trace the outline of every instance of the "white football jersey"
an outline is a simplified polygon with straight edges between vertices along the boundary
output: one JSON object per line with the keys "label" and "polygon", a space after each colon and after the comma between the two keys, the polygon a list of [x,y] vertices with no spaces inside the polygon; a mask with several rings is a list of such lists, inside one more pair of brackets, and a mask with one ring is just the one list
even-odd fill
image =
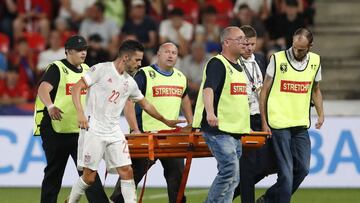
{"label": "white football jersey", "polygon": [[127,100],[129,98],[135,101],[138,101],[144,98],[135,81],[130,75],[125,72],[121,75],[117,72],[113,62],[107,62],[94,65],[83,77],[88,87],[86,98],[85,114],[89,119],[89,126],[91,131],[100,136],[114,136],[114,133],[118,133],[121,132],[120,125],[120,116]]}

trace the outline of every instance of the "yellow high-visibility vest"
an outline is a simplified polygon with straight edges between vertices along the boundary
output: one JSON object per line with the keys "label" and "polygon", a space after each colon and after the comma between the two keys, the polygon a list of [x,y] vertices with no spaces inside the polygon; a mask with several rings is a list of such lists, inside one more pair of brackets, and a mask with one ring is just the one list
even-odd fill
{"label": "yellow high-visibility vest", "polygon": [[274,53],[275,65],[275,72],[272,86],[270,90],[267,102],[267,115],[268,123],[271,128],[278,129],[301,126],[308,127],[310,126],[310,106],[312,90],[315,78],[320,66],[320,56],[314,53],[309,52],[309,60],[305,69],[300,71],[293,68],[287,58],[285,51]]}
{"label": "yellow high-visibility vest", "polygon": [[[72,101],[71,89],[74,84],[79,81],[89,68],[86,64],[80,64],[83,69],[81,73],[77,73],[73,71],[67,67],[60,61],[55,61],[54,64],[59,68],[60,78],[55,98],[54,105],[62,110],[63,112],[61,121],[51,120],[52,126],[56,133],[79,133],[79,128],[77,120],[77,113],[74,105]],[[40,135],[40,124],[43,117],[43,112],[46,107],[41,101],[38,95],[35,102],[34,119],[34,135]],[[85,99],[86,91],[81,92],[81,100],[82,104],[85,104]]]}
{"label": "yellow high-visibility vest", "polygon": [[[173,68],[173,72],[171,76],[166,76],[154,70],[151,66],[147,66],[142,68],[145,74],[146,78],[146,92],[145,97],[150,103],[154,105],[158,112],[163,115],[167,119],[173,120],[178,119],[181,107],[182,98],[187,86],[187,81],[185,75],[181,72],[175,68]],[[148,131],[167,130],[171,128],[154,118],[144,111],[142,111],[142,126],[144,131]]]}
{"label": "yellow high-visibility vest", "polygon": [[[225,79],[222,92],[221,93],[217,109],[218,126],[219,130],[230,133],[235,134],[248,134],[250,131],[250,113],[246,88],[246,79],[244,73],[237,70],[228,62],[228,60],[221,55],[214,56],[222,61],[221,62],[224,64],[226,70]],[[195,109],[193,125],[194,128],[200,128],[204,110],[203,95],[203,88],[206,78],[206,65],[203,74],[203,78],[197,100]]]}

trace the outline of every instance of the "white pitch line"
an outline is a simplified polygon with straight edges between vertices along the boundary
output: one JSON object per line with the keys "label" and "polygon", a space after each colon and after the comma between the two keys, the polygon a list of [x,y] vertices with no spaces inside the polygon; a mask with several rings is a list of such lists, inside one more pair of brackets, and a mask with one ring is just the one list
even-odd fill
{"label": "white pitch line", "polygon": [[[166,198],[168,197],[167,192],[164,194],[158,194],[146,196],[145,195],[143,199],[161,199]],[[204,189],[202,190],[198,190],[186,192],[185,195],[193,195],[204,194],[208,192],[209,191]]]}

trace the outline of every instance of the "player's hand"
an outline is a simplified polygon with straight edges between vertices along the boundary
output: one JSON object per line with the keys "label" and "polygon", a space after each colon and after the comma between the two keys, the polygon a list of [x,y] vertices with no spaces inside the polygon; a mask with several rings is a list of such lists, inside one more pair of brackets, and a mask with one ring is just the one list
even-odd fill
{"label": "player's hand", "polygon": [[52,120],[57,120],[61,121],[62,117],[61,115],[63,112],[62,110],[55,106],[53,106],[49,108],[48,111],[49,115]]}
{"label": "player's hand", "polygon": [[324,122],[324,116],[319,116],[316,124],[315,125],[316,129],[320,129],[322,126]]}
{"label": "player's hand", "polygon": [[164,124],[166,124],[168,127],[175,128],[178,126],[176,125],[180,123],[184,123],[187,121],[185,120],[171,120],[165,119]]}
{"label": "player's hand", "polygon": [[218,118],[214,115],[216,114],[207,114],[207,119],[206,117],[208,124],[212,127],[214,127],[218,126]]}
{"label": "player's hand", "polygon": [[89,127],[88,120],[84,114],[82,113],[83,114],[78,114],[78,124],[81,129],[86,129],[87,131]]}
{"label": "player's hand", "polygon": [[181,128],[180,131],[181,132],[191,132],[192,130],[192,124],[188,124],[187,126]]}

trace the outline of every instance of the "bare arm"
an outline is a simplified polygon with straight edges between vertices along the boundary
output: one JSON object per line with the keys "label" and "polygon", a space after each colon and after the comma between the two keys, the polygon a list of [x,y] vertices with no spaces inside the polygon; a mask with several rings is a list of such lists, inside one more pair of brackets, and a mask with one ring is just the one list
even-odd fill
{"label": "bare arm", "polygon": [[181,104],[182,110],[187,121],[187,123],[191,125],[193,121],[193,114],[192,110],[191,103],[190,99],[188,95],[186,95],[183,99],[182,97],[182,102]]}
{"label": "bare arm", "polygon": [[84,113],[83,108],[81,102],[81,91],[87,89],[87,85],[83,79],[80,79],[72,88],[71,92],[72,96],[72,100],[76,109],[78,118],[78,123],[80,128],[84,129],[88,129],[89,128],[88,121]]}
{"label": "bare arm", "polygon": [[265,78],[262,89],[261,88],[260,99],[260,110],[262,125],[262,130],[266,132],[271,132],[271,131],[267,123],[267,113],[266,104],[271,86],[274,79],[267,75],[265,75]]}
{"label": "bare arm", "polygon": [[213,126],[218,126],[218,120],[214,112],[214,108],[213,104],[214,98],[214,93],[212,88],[207,88],[203,89],[203,98],[204,106],[206,111],[207,117],[206,119],[210,126],[215,127]]}
{"label": "bare arm", "polygon": [[124,112],[125,117],[128,123],[130,128],[130,132],[133,133],[141,133],[138,127],[137,121],[136,118],[134,103],[132,101],[128,100],[125,105]]}
{"label": "bare arm", "polygon": [[42,103],[47,107],[53,104],[52,100],[51,102],[50,92],[52,91],[53,87],[50,83],[44,81],[43,83],[42,81],[38,89],[38,95]]}
{"label": "bare arm", "polygon": [[138,102],[138,103],[145,112],[146,112],[154,118],[162,122],[168,126],[173,128],[176,127],[176,124],[185,122],[186,121],[178,120],[168,120],[161,115],[151,103],[149,103],[145,98],[139,101]]}
{"label": "bare arm", "polygon": [[315,82],[312,95],[312,99],[314,103],[316,111],[317,111],[318,116],[318,120],[315,127],[317,128],[315,129],[320,129],[324,121],[323,103],[322,94],[320,88],[320,84],[317,82]]}
{"label": "bare arm", "polygon": [[177,31],[176,35],[177,34],[179,42],[178,41],[179,47],[179,51],[180,55],[185,56],[188,54],[189,46],[189,41],[185,39],[183,35],[180,32],[180,30],[175,30]]}
{"label": "bare arm", "polygon": [[181,102],[182,111],[187,121],[188,125],[182,128],[181,131],[182,132],[191,132],[192,130],[193,115],[191,103],[190,99],[188,95],[187,95],[183,98],[182,99],[182,104]]}
{"label": "bare arm", "polygon": [[38,89],[38,95],[41,101],[46,107],[48,111],[50,118],[54,120],[61,120],[62,118],[61,113],[64,113],[58,107],[54,106],[50,96],[50,92],[52,91],[53,87],[51,84],[45,81],[42,81]]}

